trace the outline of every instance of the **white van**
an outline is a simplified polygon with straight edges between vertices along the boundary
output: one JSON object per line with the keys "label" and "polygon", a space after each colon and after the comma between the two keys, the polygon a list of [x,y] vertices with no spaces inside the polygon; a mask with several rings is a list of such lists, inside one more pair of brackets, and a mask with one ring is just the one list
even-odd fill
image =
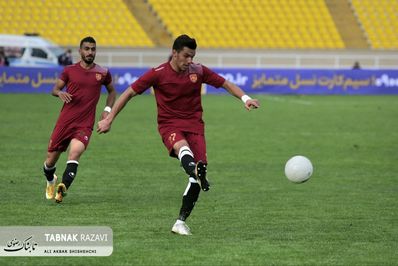
{"label": "white van", "polygon": [[65,52],[62,48],[55,44],[50,41],[38,36],[26,36],[20,35],[0,34],[0,49],[3,48],[6,56],[9,62],[9,66],[22,67],[50,67],[59,66],[58,61],[58,57]]}

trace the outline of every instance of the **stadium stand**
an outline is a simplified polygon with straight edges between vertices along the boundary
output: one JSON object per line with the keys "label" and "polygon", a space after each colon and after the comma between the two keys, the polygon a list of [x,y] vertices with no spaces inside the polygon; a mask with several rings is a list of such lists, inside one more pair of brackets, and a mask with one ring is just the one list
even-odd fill
{"label": "stadium stand", "polygon": [[372,0],[351,0],[353,9],[362,25],[372,49],[398,49],[398,1],[394,0],[380,0],[376,1]]}
{"label": "stadium stand", "polygon": [[316,0],[297,1],[281,0],[244,0],[240,1],[226,0],[202,0],[199,5],[196,0],[147,0],[164,23],[174,38],[184,32],[199,39],[201,47],[210,48],[285,48],[334,49],[345,48],[344,44],[324,1]]}
{"label": "stadium stand", "polygon": [[88,35],[94,36],[100,46],[126,47],[153,47],[154,45],[146,33],[128,9],[122,0],[98,0],[94,1],[74,0],[63,1],[53,0],[41,0],[37,1],[27,0],[0,0],[0,9],[2,13],[0,23],[0,32],[4,33],[15,34],[36,33],[55,42],[63,46],[76,46],[81,39]]}
{"label": "stadium stand", "polygon": [[[398,0],[276,0],[203,0],[199,2],[194,0],[98,0],[89,2],[82,0],[59,1],[55,0],[0,0],[2,16],[0,23],[0,33],[13,34],[36,33],[63,46],[74,46],[85,35],[94,35],[101,46],[114,47],[168,47],[171,40],[183,32],[196,37],[201,48],[286,49],[340,49],[349,48],[398,49],[398,17],[396,13],[398,9]],[[358,22],[358,26],[351,22],[346,28],[347,21],[340,23],[342,11],[336,7],[339,2],[341,7],[348,2]],[[348,41],[353,36],[347,28],[352,28],[351,33],[357,32],[356,40]],[[152,18],[145,10],[145,7],[154,14]],[[367,39],[360,44],[361,34]],[[350,14],[344,16],[349,18]]]}
{"label": "stadium stand", "polygon": [[358,20],[353,11],[349,0],[324,0],[326,4],[341,37],[345,45],[345,49],[368,49],[369,45],[363,33],[363,31]]}
{"label": "stadium stand", "polygon": [[0,33],[13,34],[36,33],[66,48],[72,48],[75,58],[78,58],[77,45],[81,38],[91,34],[96,38],[101,49],[101,53],[97,55],[97,62],[109,66],[151,66],[163,61],[168,55],[173,39],[180,34],[186,33],[196,38],[201,50],[197,58],[210,66],[275,67],[300,67],[346,68],[352,66],[353,62],[360,61],[362,66],[376,69],[384,67],[397,69],[398,29],[398,0],[209,0],[98,0],[89,2],[82,0],[0,0],[0,9],[2,13],[0,21]]}

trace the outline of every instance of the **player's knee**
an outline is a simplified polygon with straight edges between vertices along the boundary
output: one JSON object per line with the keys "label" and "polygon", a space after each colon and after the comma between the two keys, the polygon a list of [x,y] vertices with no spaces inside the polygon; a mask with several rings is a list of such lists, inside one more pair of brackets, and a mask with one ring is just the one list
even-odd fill
{"label": "player's knee", "polygon": [[189,146],[188,142],[184,139],[177,141],[173,146],[173,148],[176,154],[179,154],[181,148],[185,146],[188,147],[189,147]]}
{"label": "player's knee", "polygon": [[50,168],[54,166],[57,162],[60,156],[60,153],[56,152],[48,152],[47,155],[47,157],[45,161],[46,166]]}
{"label": "player's knee", "polygon": [[76,150],[71,150],[68,155],[68,160],[79,161],[80,158],[84,151]]}

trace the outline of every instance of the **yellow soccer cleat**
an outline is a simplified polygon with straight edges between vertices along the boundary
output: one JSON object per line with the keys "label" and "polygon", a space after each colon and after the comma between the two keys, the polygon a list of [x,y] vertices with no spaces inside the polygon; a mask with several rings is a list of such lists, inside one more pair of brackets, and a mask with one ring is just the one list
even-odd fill
{"label": "yellow soccer cleat", "polygon": [[63,199],[66,195],[66,191],[67,191],[66,187],[63,183],[59,183],[57,187],[57,192],[55,198],[56,203],[61,203]]}
{"label": "yellow soccer cleat", "polygon": [[57,182],[57,177],[54,173],[53,177],[53,181],[49,182],[50,181],[47,181],[46,192],[45,194],[47,199],[49,199],[49,200],[54,198],[56,182]]}

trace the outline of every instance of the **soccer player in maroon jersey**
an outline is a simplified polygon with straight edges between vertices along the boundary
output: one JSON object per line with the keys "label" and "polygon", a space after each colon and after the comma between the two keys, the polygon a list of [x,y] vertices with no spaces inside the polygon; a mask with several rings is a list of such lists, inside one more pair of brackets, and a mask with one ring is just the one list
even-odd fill
{"label": "soccer player in maroon jersey", "polygon": [[203,65],[193,63],[197,45],[195,40],[186,35],[181,35],[174,41],[171,60],[159,66],[148,71],[122,93],[109,115],[104,119],[98,122],[97,132],[102,133],[108,132],[114,119],[132,97],[142,93],[149,88],[153,86],[157,103],[158,117],[158,129],[163,141],[169,152],[170,156],[177,157],[190,179],[183,195],[182,204],[178,218],[171,231],[181,235],[191,235],[190,230],[185,221],[191,213],[198,198],[201,189],[205,191],[209,190],[209,184],[206,178],[207,167],[206,148],[204,132],[204,123],[202,119],[201,90],[202,82],[218,88],[222,87],[235,97],[242,99],[247,110],[260,107],[258,100],[250,98],[237,86],[222,77]]}
{"label": "soccer player in maroon jersey", "polygon": [[[69,145],[69,150],[67,158],[67,165],[62,177],[62,182],[58,184],[55,199],[57,203],[61,202],[76,175],[80,157],[87,148],[92,132],[95,119],[96,107],[100,97],[102,84],[106,87],[108,94],[106,101],[106,106],[101,115],[101,119],[104,119],[110,112],[116,98],[116,92],[112,83],[112,78],[109,70],[94,63],[96,52],[96,40],[91,37],[87,37],[81,40],[79,52],[81,57],[81,61],[75,64],[65,67],[54,87],[52,91],[52,95],[59,98],[64,103],[49,142],[47,156],[43,168],[45,176],[47,180],[46,195],[46,199],[53,199],[54,197],[57,178],[55,174],[56,168],[56,164],[62,152],[66,151]],[[62,90],[66,85],[66,91]]]}

